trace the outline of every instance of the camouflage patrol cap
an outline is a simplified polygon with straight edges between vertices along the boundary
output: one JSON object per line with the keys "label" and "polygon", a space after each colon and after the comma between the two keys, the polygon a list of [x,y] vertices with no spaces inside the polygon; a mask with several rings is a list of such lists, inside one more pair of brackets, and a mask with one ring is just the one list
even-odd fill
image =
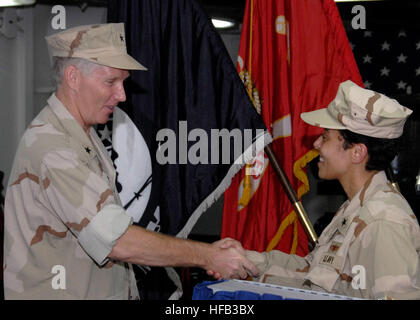
{"label": "camouflage patrol cap", "polygon": [[46,37],[46,39],[51,57],[82,58],[98,64],[115,68],[129,70],[147,70],[146,68],[129,55],[127,53],[125,40],[124,23],[110,23],[108,24],[102,24],[78,26]]}
{"label": "camouflage patrol cap", "polygon": [[379,138],[391,139],[400,137],[402,135],[405,122],[408,117],[413,111],[401,105],[395,100],[374,91],[362,88],[351,81],[347,80],[339,85],[338,91],[334,100],[325,108],[301,114],[301,119],[311,125],[329,129],[347,130],[364,135]]}

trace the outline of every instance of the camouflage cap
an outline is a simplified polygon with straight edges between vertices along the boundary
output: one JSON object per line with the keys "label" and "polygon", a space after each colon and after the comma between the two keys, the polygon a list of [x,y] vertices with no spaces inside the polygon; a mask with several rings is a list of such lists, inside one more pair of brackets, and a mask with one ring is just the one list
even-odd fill
{"label": "camouflage cap", "polygon": [[46,39],[51,57],[82,58],[98,64],[115,68],[129,70],[147,70],[146,68],[129,55],[127,53],[125,40],[124,23],[110,23],[108,24],[102,24],[79,26],[48,36]]}
{"label": "camouflage cap", "polygon": [[371,90],[362,88],[351,81],[347,80],[339,85],[338,91],[334,100],[325,108],[301,114],[301,119],[311,125],[329,129],[347,130],[364,135],[379,138],[391,139],[400,137],[402,135],[405,122],[408,117],[413,111],[401,105],[395,100]]}

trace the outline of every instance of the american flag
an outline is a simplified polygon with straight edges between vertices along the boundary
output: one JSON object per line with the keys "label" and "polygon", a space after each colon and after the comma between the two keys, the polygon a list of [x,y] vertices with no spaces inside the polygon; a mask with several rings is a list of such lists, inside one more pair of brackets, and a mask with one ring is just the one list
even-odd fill
{"label": "american flag", "polygon": [[398,26],[394,24],[383,28],[372,28],[372,30],[361,30],[347,29],[347,35],[366,88],[377,91],[397,100],[414,111],[413,115],[409,119],[405,128],[405,133],[400,147],[401,149],[397,160],[393,162],[392,167],[402,193],[420,220],[420,197],[416,196],[415,189],[416,176],[420,174],[418,162],[420,155],[420,150],[417,146],[420,140],[419,110],[420,106],[419,100],[420,94],[420,31],[412,27],[406,27],[399,21]]}
{"label": "american flag", "polygon": [[396,97],[404,95],[413,95],[420,94],[420,34],[411,30],[406,30],[403,28],[392,30],[379,30],[375,31],[365,30],[348,30],[347,34],[355,56],[365,87],[385,94],[391,97]]}

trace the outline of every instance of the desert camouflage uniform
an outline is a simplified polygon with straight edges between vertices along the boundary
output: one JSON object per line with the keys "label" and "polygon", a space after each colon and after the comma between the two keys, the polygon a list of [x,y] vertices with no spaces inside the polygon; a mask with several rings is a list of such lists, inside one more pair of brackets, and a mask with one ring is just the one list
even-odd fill
{"label": "desert camouflage uniform", "polygon": [[[4,282],[6,299],[132,299],[139,298],[131,265],[124,263],[110,261],[107,257],[118,238],[126,231],[132,220],[123,210],[115,186],[115,171],[104,147],[93,129],[90,129],[90,139],[78,123],[54,94],[48,99],[48,104],[32,122],[21,140],[15,159],[6,195],[5,206],[5,243]],[[64,284],[62,279],[57,287],[57,277],[65,275]]]}
{"label": "desert camouflage uniform", "polygon": [[[289,255],[279,251],[273,251],[266,253],[248,252],[248,257],[255,262],[262,273],[259,281],[307,289],[331,292],[343,295],[374,299],[388,298],[403,299],[420,299],[420,229],[416,218],[405,199],[387,180],[384,172],[379,172],[368,182],[361,189],[351,201],[347,200],[341,207],[331,222],[323,232],[315,249],[304,258],[294,255]],[[365,289],[363,289],[363,271],[363,267],[365,271]]]}

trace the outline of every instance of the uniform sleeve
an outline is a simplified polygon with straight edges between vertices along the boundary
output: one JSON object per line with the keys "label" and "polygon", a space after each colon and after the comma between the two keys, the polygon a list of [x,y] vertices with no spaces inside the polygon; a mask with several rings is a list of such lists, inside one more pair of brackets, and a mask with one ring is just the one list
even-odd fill
{"label": "uniform sleeve", "polygon": [[91,169],[88,164],[80,161],[74,151],[68,149],[49,152],[42,161],[41,168],[42,185],[41,200],[72,232],[77,237],[80,244],[90,257],[99,265],[103,265],[108,261],[107,256],[111,251],[116,241],[126,230],[133,220],[125,212],[125,211],[117,202],[109,185],[108,181]]}
{"label": "uniform sleeve", "polygon": [[259,252],[246,250],[246,257],[259,269],[259,277],[258,281],[263,282],[275,283],[287,286],[297,286],[296,279],[303,279],[306,273],[309,269],[309,263],[303,258],[299,256],[291,254],[287,254],[278,250],[273,250],[269,252]]}
{"label": "uniform sleeve", "polygon": [[[403,224],[382,220],[377,220],[368,224],[363,232],[356,238],[349,251],[352,266],[361,266],[365,271],[366,280],[365,284],[370,296],[374,298],[382,298],[386,297],[398,299],[408,297],[412,295],[420,295],[420,288],[414,284],[418,281],[419,271],[419,256],[412,241],[411,242],[409,227]],[[363,281],[358,283],[363,286]],[[362,281],[365,279],[358,279]]]}

